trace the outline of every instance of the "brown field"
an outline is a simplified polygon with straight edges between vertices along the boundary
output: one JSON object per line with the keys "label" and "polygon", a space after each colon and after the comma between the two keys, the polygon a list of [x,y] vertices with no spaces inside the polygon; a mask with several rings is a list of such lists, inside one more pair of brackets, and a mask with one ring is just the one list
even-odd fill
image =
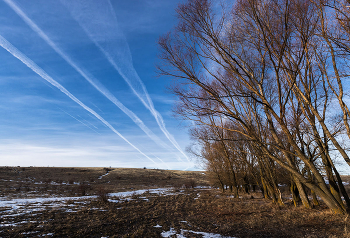
{"label": "brown field", "polygon": [[[45,194],[52,195],[70,196],[93,195],[102,188],[112,192],[117,192],[151,188],[168,187],[178,187],[189,184],[195,180],[197,186],[209,186],[204,172],[198,171],[183,171],[169,170],[147,169],[125,168],[86,168],[82,167],[76,168],[44,167],[0,167],[0,196],[26,197],[31,196],[36,196]],[[104,176],[107,172],[109,174]]]}
{"label": "brown field", "polygon": [[[67,200],[59,204],[54,202],[31,203],[23,203],[15,209],[9,205],[0,207],[0,237],[161,237],[167,234],[172,238],[181,233],[183,237],[203,237],[204,232],[213,235],[208,237],[332,237],[350,237],[350,225],[347,216],[333,214],[323,205],[311,210],[304,209],[300,207],[295,208],[287,197],[286,205],[282,207],[263,199],[260,193],[242,195],[240,199],[235,199],[228,193],[221,194],[217,189],[201,188],[197,186],[209,186],[204,172],[198,171],[181,171],[142,169],[106,168],[42,168],[0,167],[0,200],[23,199],[42,197],[78,197],[84,195],[96,195],[77,200]],[[114,192],[135,191],[129,198],[119,197],[108,197],[108,193]],[[167,194],[158,194],[153,190],[157,188],[168,188]],[[148,191],[142,194],[136,194],[140,188]],[[172,233],[163,233],[167,231],[172,231]]]}

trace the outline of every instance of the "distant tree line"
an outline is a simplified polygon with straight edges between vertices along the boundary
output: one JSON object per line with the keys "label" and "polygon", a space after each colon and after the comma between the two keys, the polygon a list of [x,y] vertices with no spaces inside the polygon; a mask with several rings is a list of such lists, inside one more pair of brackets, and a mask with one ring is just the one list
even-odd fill
{"label": "distant tree line", "polygon": [[[350,201],[335,164],[335,156],[340,157],[350,166],[348,147],[350,138],[349,109],[346,103],[347,91],[349,87],[350,27],[350,0],[236,0],[232,4],[206,0],[191,0],[177,8],[178,24],[174,30],[162,37],[159,42],[161,63],[158,68],[160,74],[170,76],[175,80],[172,90],[179,98],[175,111],[178,115],[193,122],[192,136],[200,147],[195,153],[202,159],[216,184],[223,189],[229,189],[237,197],[240,188],[247,192],[251,189],[261,188],[265,197],[283,205],[280,184],[288,184],[295,204],[301,204],[308,208],[318,205],[318,197],[335,213],[347,213],[350,207]],[[312,194],[313,200],[309,200],[308,194]]]}

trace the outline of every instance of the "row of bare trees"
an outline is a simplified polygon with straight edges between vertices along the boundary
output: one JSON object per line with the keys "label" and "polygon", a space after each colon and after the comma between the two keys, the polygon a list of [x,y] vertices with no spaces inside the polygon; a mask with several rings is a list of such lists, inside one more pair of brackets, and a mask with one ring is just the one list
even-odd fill
{"label": "row of bare trees", "polygon": [[174,30],[161,38],[159,42],[161,50],[159,70],[161,74],[171,76],[174,80],[173,92],[179,97],[176,113],[194,122],[194,128],[191,133],[201,146],[199,154],[206,161],[208,169],[216,175],[219,182],[231,188],[234,194],[238,195],[237,185],[254,184],[263,188],[264,195],[283,205],[279,184],[279,177],[288,178],[295,204],[300,200],[305,207],[311,207],[307,191],[318,197],[332,210],[337,213],[347,213],[350,202],[334,162],[335,156],[339,156],[350,166],[347,145],[350,138],[349,111],[346,102],[346,91],[349,84],[348,65],[350,53],[350,3],[344,0],[237,0],[232,4],[222,4],[208,0],[191,0],[187,3],[180,5],[177,10],[179,22]]}

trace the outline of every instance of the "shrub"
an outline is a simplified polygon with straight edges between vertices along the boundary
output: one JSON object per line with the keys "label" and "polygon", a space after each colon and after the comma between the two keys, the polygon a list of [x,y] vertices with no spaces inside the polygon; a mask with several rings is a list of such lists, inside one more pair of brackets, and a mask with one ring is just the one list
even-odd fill
{"label": "shrub", "polygon": [[173,185],[174,189],[178,189],[177,190],[182,188],[183,186],[183,184],[182,183],[177,181],[178,182],[174,182]]}
{"label": "shrub", "polygon": [[137,199],[142,195],[137,194],[134,192],[131,197],[133,199]]}
{"label": "shrub", "polygon": [[52,181],[52,179],[48,178],[44,181],[46,184],[50,184]]}
{"label": "shrub", "polygon": [[78,192],[81,196],[85,196],[86,195],[88,190],[90,189],[90,185],[86,184],[82,183],[84,184],[80,184],[78,187]]}
{"label": "shrub", "polygon": [[103,168],[106,173],[110,172],[111,171],[113,170],[110,168],[104,167],[106,168]]}
{"label": "shrub", "polygon": [[109,202],[108,201],[109,194],[111,191],[102,186],[101,186],[97,188],[96,191],[96,195],[98,196],[99,200],[100,200],[105,203],[105,202]]}
{"label": "shrub", "polygon": [[195,180],[193,179],[189,179],[191,180],[186,181],[184,185],[185,188],[195,188],[196,186],[197,185]]}

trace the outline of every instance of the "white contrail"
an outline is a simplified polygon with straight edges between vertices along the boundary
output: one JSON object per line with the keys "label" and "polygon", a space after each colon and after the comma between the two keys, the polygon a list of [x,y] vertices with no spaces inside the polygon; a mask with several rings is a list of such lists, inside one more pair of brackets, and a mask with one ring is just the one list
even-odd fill
{"label": "white contrail", "polygon": [[[98,134],[100,134],[100,133],[96,131],[96,130],[92,128],[88,125],[75,117],[67,112],[60,108],[59,109],[74,119],[90,129]],[[90,124],[92,125],[91,122]],[[94,127],[96,128],[95,125]]]}
{"label": "white contrail", "polygon": [[75,102],[93,115],[120,137],[132,147],[144,156],[155,164],[158,165],[155,161],[145,154],[129,141],[121,134],[109,123],[97,113],[92,109],[87,106],[78,99],[73,95],[65,88],[51,77],[42,69],[37,65],[34,62],[21,52],[3,37],[0,34],[0,46],[2,47],[23,63],[37,74],[42,78],[58,89],[65,94]]}
{"label": "white contrail", "polygon": [[[125,37],[122,32],[118,27],[116,15],[109,1],[105,4],[101,4],[101,1],[82,0],[78,1],[64,0],[60,0],[70,11],[72,16],[79,24],[89,37],[105,56],[113,67],[115,68],[126,82],[134,93],[152,114],[156,120],[157,124],[168,139],[183,156],[190,162],[188,157],[182,150],[175,139],[166,129],[165,124],[161,115],[155,108],[145,86],[133,66],[132,57],[129,46]],[[111,40],[113,40],[114,44],[110,45]]]}
{"label": "white contrail", "polygon": [[97,129],[99,128],[95,126],[95,125],[83,118],[79,115],[77,116],[80,118],[82,118],[80,119],[90,125],[96,129]]}
{"label": "white contrail", "polygon": [[143,122],[138,116],[129,109],[122,104],[115,96],[111,94],[109,90],[104,87],[99,81],[87,72],[82,69],[65,53],[51,40],[47,34],[46,34],[23,12],[19,6],[15,4],[12,0],[2,0],[10,7],[15,11],[30,28],[34,31],[57,53],[69,64],[97,90],[106,97],[114,104],[119,108],[137,124],[148,136],[150,138],[157,144],[165,148],[169,147],[157,137]]}

